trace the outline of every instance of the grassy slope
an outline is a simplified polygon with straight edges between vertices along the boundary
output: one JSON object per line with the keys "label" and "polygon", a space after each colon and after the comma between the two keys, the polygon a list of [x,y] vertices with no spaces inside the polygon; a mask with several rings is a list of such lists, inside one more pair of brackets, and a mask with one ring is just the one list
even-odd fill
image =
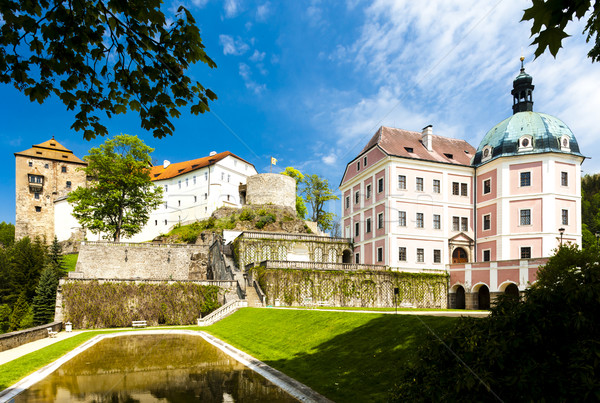
{"label": "grassy slope", "polygon": [[75,270],[76,263],[78,258],[78,254],[68,254],[63,256],[64,267],[65,267],[67,272],[70,272]]}
{"label": "grassy slope", "polygon": [[429,333],[420,320],[439,333],[453,325],[455,318],[400,315],[386,315],[309,311],[284,311],[246,308],[221,321],[205,330],[302,382],[337,402],[352,401],[385,401],[389,389],[393,386],[399,370],[415,357],[417,343]]}

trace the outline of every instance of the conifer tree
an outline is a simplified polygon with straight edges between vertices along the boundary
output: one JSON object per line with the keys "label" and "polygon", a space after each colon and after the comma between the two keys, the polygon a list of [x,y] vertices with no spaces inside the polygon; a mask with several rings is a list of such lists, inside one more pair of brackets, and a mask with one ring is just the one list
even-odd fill
{"label": "conifer tree", "polygon": [[9,331],[14,331],[20,329],[22,319],[28,314],[29,309],[29,305],[27,302],[26,292],[21,292],[15,304],[9,320]]}
{"label": "conifer tree", "polygon": [[55,235],[53,242],[50,247],[49,254],[49,261],[50,265],[54,268],[57,279],[58,278],[64,277],[66,273],[64,265],[64,259],[62,253],[62,248]]}
{"label": "conifer tree", "polygon": [[53,321],[55,311],[56,291],[58,283],[58,279],[56,275],[56,271],[54,266],[50,263],[42,272],[36,291],[36,295],[33,300],[33,325],[39,325],[49,323]]}
{"label": "conifer tree", "polygon": [[8,331],[9,327],[9,321],[11,313],[11,310],[8,304],[4,304],[0,305],[0,333],[5,333]]}

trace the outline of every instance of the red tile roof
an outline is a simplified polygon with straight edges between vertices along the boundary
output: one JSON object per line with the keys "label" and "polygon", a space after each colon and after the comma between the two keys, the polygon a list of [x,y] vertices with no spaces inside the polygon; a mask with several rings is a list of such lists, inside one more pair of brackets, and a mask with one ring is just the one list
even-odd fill
{"label": "red tile roof", "polygon": [[226,152],[219,153],[212,156],[208,156],[188,161],[169,164],[166,168],[162,165],[158,166],[153,166],[150,173],[152,181],[163,180],[172,178],[213,164],[229,156],[236,158],[252,166],[254,165],[250,163],[230,152],[226,150]]}
{"label": "red tile roof", "polygon": [[444,137],[436,135],[432,135],[432,151],[428,151],[421,141],[422,133],[387,127],[382,126],[375,134],[363,149],[359,156],[377,144],[387,155],[454,164],[467,165],[471,165],[471,158],[475,155],[476,151],[470,144],[463,140]]}
{"label": "red tile roof", "polygon": [[61,161],[86,165],[84,161],[74,155],[72,151],[68,149],[58,142],[53,137],[52,139],[36,145],[33,145],[30,149],[20,152],[14,153],[15,156],[21,156],[52,160]]}

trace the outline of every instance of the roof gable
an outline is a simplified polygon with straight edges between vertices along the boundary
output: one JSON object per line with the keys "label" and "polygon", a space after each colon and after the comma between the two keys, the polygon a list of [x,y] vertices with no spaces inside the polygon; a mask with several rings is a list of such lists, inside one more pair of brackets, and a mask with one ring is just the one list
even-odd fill
{"label": "roof gable", "polygon": [[30,157],[44,159],[74,163],[86,165],[84,161],[74,155],[72,151],[66,148],[52,137],[52,139],[36,145],[33,145],[30,149],[13,154],[16,156]]}
{"label": "roof gable", "polygon": [[150,173],[152,181],[155,181],[169,179],[212,165],[230,156],[253,166],[254,165],[245,160],[228,151],[226,151],[221,153],[192,160],[169,164],[166,168],[165,165],[153,166]]}

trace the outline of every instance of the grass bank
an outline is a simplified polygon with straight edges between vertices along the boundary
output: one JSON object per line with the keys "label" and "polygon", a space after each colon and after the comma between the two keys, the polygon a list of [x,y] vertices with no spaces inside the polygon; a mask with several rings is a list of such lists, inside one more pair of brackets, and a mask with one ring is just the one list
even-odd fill
{"label": "grass bank", "polygon": [[437,333],[443,333],[455,323],[456,318],[403,315],[383,315],[337,312],[277,310],[246,308],[211,326],[203,329],[307,385],[336,402],[386,401],[389,389],[393,386],[400,369],[414,358],[419,343],[430,334],[423,322]]}
{"label": "grass bank", "polygon": [[75,270],[76,265],[78,258],[78,253],[74,253],[76,254],[71,254],[63,255],[63,261],[66,272],[70,272]]}

